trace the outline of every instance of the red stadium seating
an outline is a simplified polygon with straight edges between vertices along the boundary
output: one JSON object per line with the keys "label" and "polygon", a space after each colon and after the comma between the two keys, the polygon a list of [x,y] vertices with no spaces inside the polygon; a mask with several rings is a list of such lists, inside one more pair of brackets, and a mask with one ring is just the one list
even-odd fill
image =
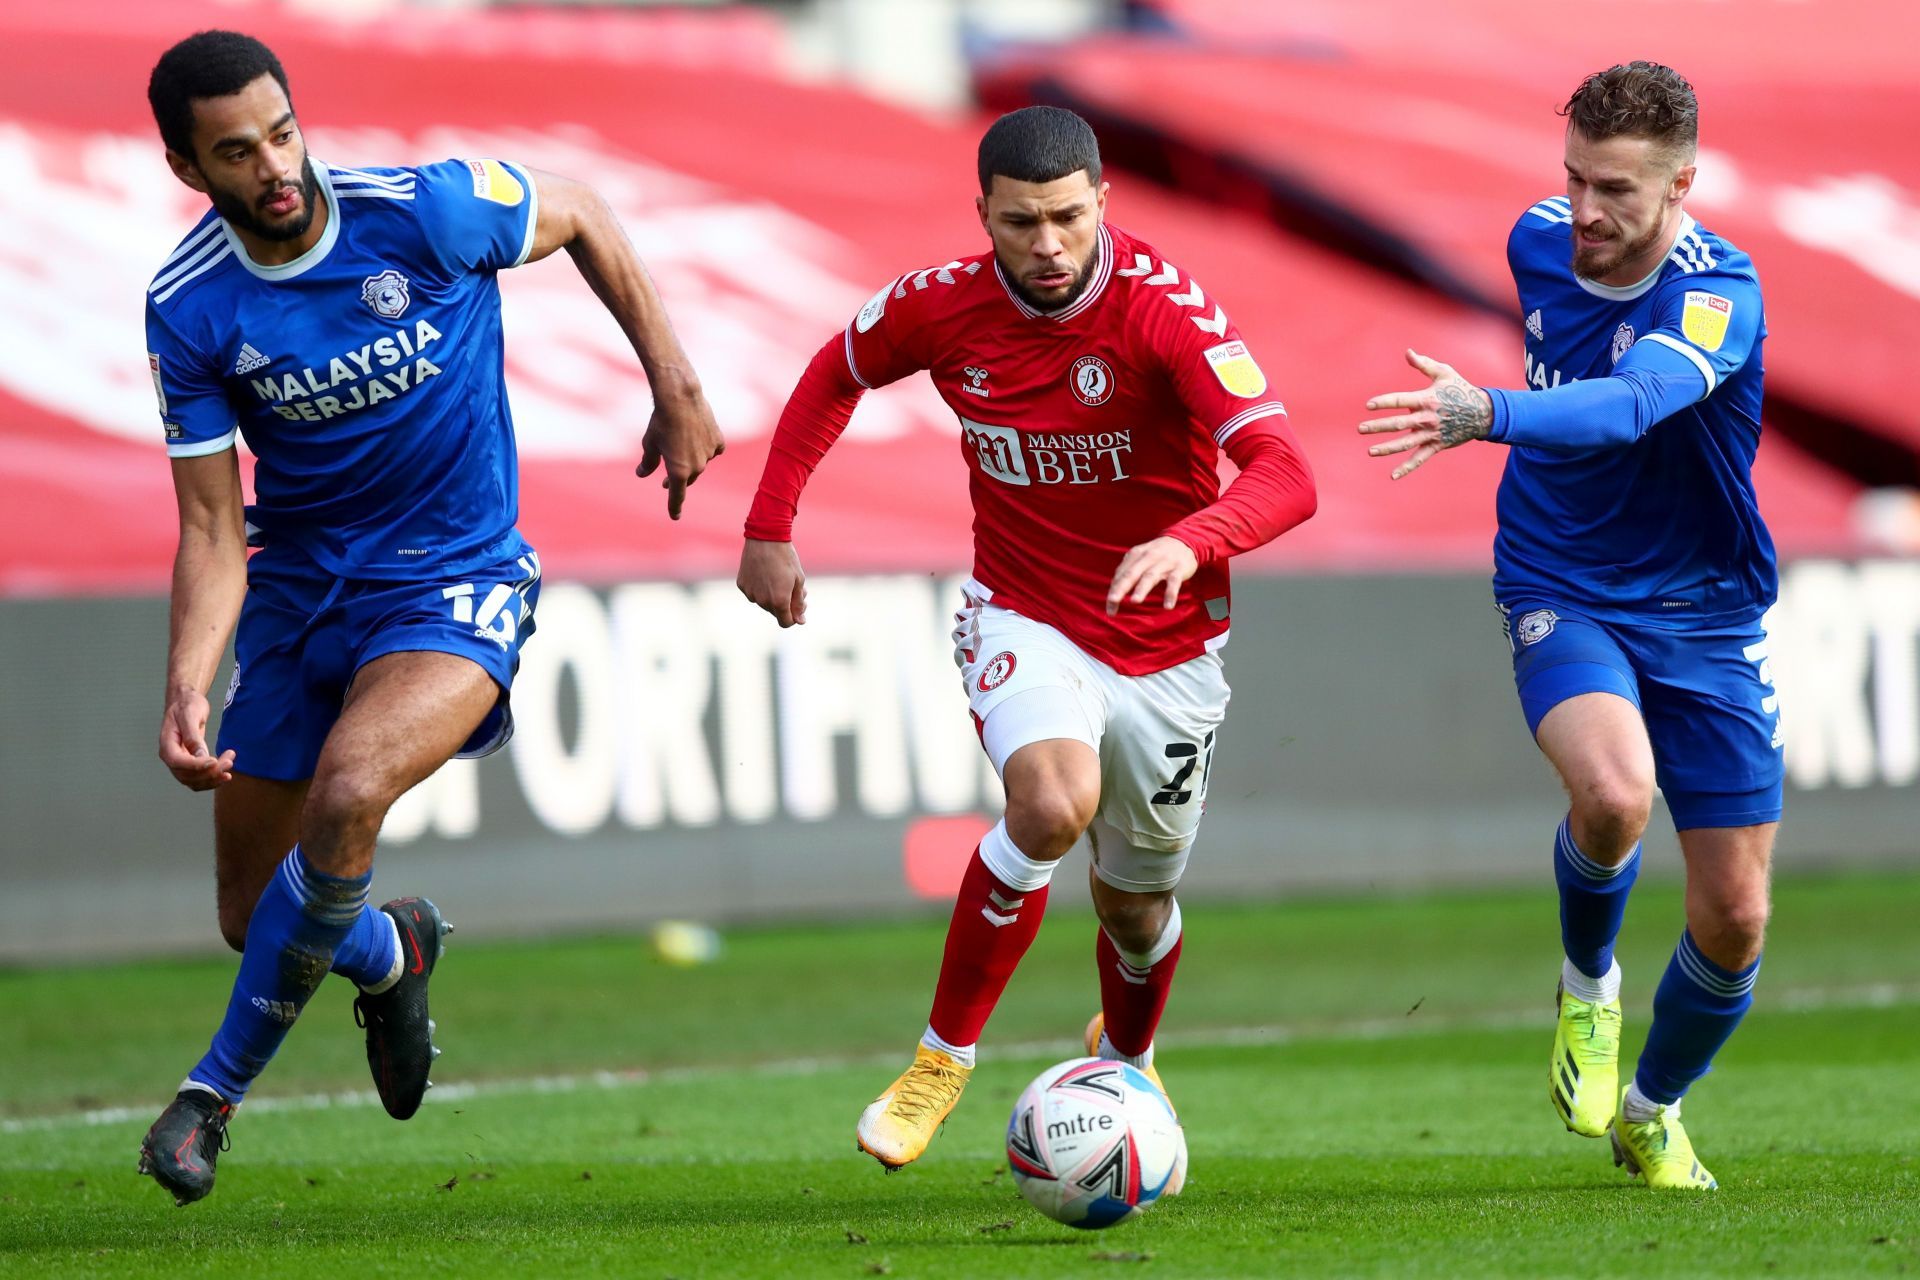
{"label": "red stadium seating", "polygon": [[[890,276],[985,247],[973,213],[973,153],[981,121],[938,122],[854,95],[718,66],[614,65],[602,57],[377,47],[295,27],[272,37],[289,68],[316,154],[355,163],[422,161],[480,147],[594,181],[608,191],[659,279],[733,445],[691,495],[685,520],[669,526],[658,490],[631,475],[648,406],[635,364],[564,259],[507,276],[509,371],[523,451],[523,523],[556,575],[594,580],[732,575],[743,518],[780,402],[810,355]],[[170,485],[140,353],[139,298],[152,270],[199,211],[166,173],[141,93],[153,57],[171,32],[0,26],[0,152],[15,187],[0,202],[0,470],[0,594],[163,589],[174,540]],[[1178,193],[1116,168],[1110,216],[1154,242],[1230,309],[1286,400],[1322,483],[1321,516],[1251,562],[1284,570],[1461,568],[1487,564],[1498,449],[1463,449],[1396,486],[1352,431],[1367,394],[1414,384],[1400,354],[1410,344],[1496,382],[1519,364],[1510,322],[1276,229],[1257,214],[1225,208],[1198,184]],[[920,381],[870,398],[803,502],[798,538],[810,570],[955,569],[967,562],[969,512],[951,417]],[[1776,440],[1762,451],[1762,498],[1784,545],[1799,550],[1844,547],[1845,512],[1857,489]],[[1469,258],[1470,227],[1435,218]]]}
{"label": "red stadium seating", "polygon": [[1703,150],[1692,210],[1755,257],[1768,294],[1770,392],[1777,429],[1866,482],[1920,484],[1920,431],[1905,380],[1910,336],[1920,325],[1920,91],[1901,55],[1875,34],[1901,21],[1906,9],[1892,0],[1730,7],[1628,0],[1585,22],[1525,0],[1474,0],[1447,6],[1445,23],[1422,19],[1396,0],[1270,5],[1167,0],[1159,8],[1185,37],[1110,37],[1060,49],[1019,51],[980,67],[982,99],[1001,110],[1040,100],[1075,107],[1093,119],[1121,161],[1272,218],[1451,295],[1507,310],[1513,305],[1503,252],[1506,229],[1532,201],[1561,189],[1559,105],[1582,75],[1630,55],[1666,60],[1690,75],[1701,93]]}

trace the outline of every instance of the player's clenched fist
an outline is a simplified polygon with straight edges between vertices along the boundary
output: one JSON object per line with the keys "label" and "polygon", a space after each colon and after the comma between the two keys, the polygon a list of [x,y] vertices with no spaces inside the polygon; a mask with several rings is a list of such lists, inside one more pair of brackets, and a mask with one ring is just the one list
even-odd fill
{"label": "player's clenched fist", "polygon": [[159,757],[179,782],[195,791],[208,790],[231,780],[235,753],[231,748],[215,758],[205,742],[205,730],[210,711],[207,699],[198,690],[182,689],[170,694],[160,733]]}
{"label": "player's clenched fist", "polygon": [[739,572],[736,581],[738,587],[748,600],[772,614],[783,628],[805,623],[806,606],[805,575],[791,542],[770,541],[748,538],[744,543]]}
{"label": "player's clenched fist", "polygon": [[1180,586],[1198,570],[1198,559],[1193,550],[1178,538],[1163,536],[1131,548],[1126,554],[1116,572],[1107,596],[1106,611],[1109,616],[1116,615],[1123,603],[1143,604],[1156,589],[1164,589],[1163,607],[1170,610],[1176,606]]}

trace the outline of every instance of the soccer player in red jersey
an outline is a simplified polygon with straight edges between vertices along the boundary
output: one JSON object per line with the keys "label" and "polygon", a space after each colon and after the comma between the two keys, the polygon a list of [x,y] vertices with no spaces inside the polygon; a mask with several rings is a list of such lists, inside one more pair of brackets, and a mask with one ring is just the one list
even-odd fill
{"label": "soccer player in red jersey", "polygon": [[[890,1169],[917,1160],[966,1085],[981,1030],[1040,925],[1054,868],[1085,832],[1090,838],[1102,1009],[1087,1029],[1088,1053],[1130,1062],[1153,1075],[1153,1040],[1182,948],[1175,894],[1200,820],[1215,741],[1230,696],[1219,653],[1229,634],[1228,556],[1259,546],[1312,516],[1316,500],[1310,469],[1264,376],[1221,306],[1151,246],[1104,222],[1108,194],[1092,129],[1077,114],[1036,106],[1001,117],[981,139],[977,209],[993,251],[906,274],[887,284],[814,357],[784,409],[748,520],[738,585],[785,627],[806,621],[805,578],[790,537],[801,488],[848,422],[862,393],[926,369],[958,420],[976,517],[974,569],[955,628],[956,656],[983,744],[1005,784],[1007,811],[972,856],[957,897],[929,1022],[912,1064],[859,1118],[858,1145]],[[1222,494],[1216,467],[1222,448],[1241,472]]]}

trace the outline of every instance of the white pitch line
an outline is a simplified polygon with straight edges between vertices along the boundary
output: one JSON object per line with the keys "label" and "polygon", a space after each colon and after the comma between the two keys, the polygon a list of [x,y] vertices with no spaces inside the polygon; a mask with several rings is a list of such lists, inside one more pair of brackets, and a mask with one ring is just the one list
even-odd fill
{"label": "white pitch line", "polygon": [[[736,1066],[712,1066],[573,1073],[436,1085],[425,1100],[436,1106],[489,1096],[569,1094],[590,1089],[612,1090],[701,1081],[726,1076],[765,1078],[812,1075],[826,1071],[895,1064],[898,1052],[875,1052],[854,1055],[803,1057]],[[1239,1048],[1346,1039],[1390,1039],[1462,1030],[1507,1030],[1551,1024],[1545,1001],[1533,1008],[1454,1016],[1408,1014],[1397,1017],[1280,1025],[1232,1027],[1161,1037],[1160,1046],[1177,1049]],[[1794,988],[1767,993],[1762,1009],[1798,1012],[1846,1008],[1888,1008],[1920,1003],[1920,987],[1876,983],[1838,988]],[[0,1135],[114,1125],[151,1119],[154,1108],[119,1106],[54,1115],[0,1120]],[[260,1098],[244,1104],[247,1114],[368,1108],[380,1105],[376,1091],[367,1089]],[[993,1045],[993,1057],[1007,1059],[1076,1054],[1084,1050],[1081,1040],[1064,1038]]]}

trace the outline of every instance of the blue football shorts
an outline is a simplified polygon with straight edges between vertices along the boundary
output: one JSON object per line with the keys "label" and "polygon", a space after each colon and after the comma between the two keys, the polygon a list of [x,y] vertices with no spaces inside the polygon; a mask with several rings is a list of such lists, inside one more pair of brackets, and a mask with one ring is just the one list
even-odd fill
{"label": "blue football shorts", "polygon": [[522,647],[535,630],[534,611],[540,588],[539,559],[530,548],[461,579],[396,582],[337,578],[300,556],[268,550],[255,555],[248,568],[248,588],[235,639],[236,664],[220,721],[216,751],[235,750],[235,772],[286,781],[311,778],[356,671],[376,658],[402,651],[435,651],[468,658],[486,670],[500,688],[495,706],[457,754],[459,759],[483,756],[503,747],[513,732],[509,695]]}
{"label": "blue football shorts", "polygon": [[1748,826],[1778,821],[1781,816],[1784,768],[1777,699],[1769,670],[1767,634],[1759,618],[1737,624],[1675,629],[1598,620],[1563,602],[1526,597],[1499,604],[1510,644],[1517,688],[1530,732],[1537,734],[1540,722],[1555,705],[1583,693],[1606,692],[1625,698],[1639,708],[1652,745],[1657,779],[1678,830]]}

